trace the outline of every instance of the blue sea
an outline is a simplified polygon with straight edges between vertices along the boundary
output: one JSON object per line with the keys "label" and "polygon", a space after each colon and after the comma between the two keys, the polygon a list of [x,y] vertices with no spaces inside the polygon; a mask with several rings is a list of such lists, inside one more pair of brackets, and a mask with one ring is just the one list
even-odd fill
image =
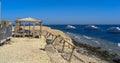
{"label": "blue sea", "polygon": [[89,31],[91,30],[84,30],[84,27],[87,25],[72,25],[76,27],[77,28],[73,30],[71,29],[66,29],[66,26],[68,25],[46,25],[44,26],[48,26],[52,28],[53,29],[57,29],[62,31],[69,35],[70,37],[74,39],[78,42],[80,42],[85,43],[96,47],[100,47],[103,49],[101,50],[106,50],[111,52],[112,53],[118,53],[120,56],[120,34],[115,34],[107,33],[106,30],[111,27],[120,27],[120,25],[94,25],[100,28],[99,30]]}

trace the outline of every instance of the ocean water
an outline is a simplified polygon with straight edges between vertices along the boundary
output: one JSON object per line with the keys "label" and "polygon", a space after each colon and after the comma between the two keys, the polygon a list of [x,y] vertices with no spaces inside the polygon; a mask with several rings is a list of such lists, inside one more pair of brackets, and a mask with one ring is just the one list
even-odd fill
{"label": "ocean water", "polygon": [[84,30],[84,27],[87,25],[72,25],[76,27],[77,28],[73,30],[67,29],[66,28],[67,25],[46,25],[44,26],[48,26],[52,28],[53,29],[57,29],[62,31],[69,35],[70,37],[74,39],[78,42],[80,42],[85,43],[96,47],[100,47],[103,49],[101,50],[106,50],[111,52],[114,53],[118,53],[119,56],[120,54],[120,34],[115,34],[107,33],[106,30],[110,27],[120,27],[120,25],[94,25],[100,28],[99,30],[90,31],[86,30]]}

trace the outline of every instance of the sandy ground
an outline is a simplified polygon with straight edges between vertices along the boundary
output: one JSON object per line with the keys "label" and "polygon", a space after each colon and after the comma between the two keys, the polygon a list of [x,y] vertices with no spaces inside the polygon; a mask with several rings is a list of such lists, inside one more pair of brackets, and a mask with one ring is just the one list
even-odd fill
{"label": "sandy ground", "polygon": [[43,38],[41,39],[27,38],[12,38],[11,42],[9,43],[11,44],[6,44],[2,46],[0,46],[0,63],[51,63],[50,60],[50,59],[47,54],[46,51],[40,50],[40,48],[44,48],[44,47],[46,44]]}
{"label": "sandy ground", "polygon": [[[29,38],[12,38],[12,41],[11,39],[10,44],[5,44],[2,46],[0,46],[0,63],[59,63],[57,62],[62,63],[69,63],[67,62],[61,58],[60,53],[58,53],[48,52],[52,50],[53,49],[49,49],[49,51],[40,50],[40,49],[45,47],[46,46],[45,37],[44,39],[43,35],[41,39]],[[76,59],[77,58],[73,57],[70,63],[90,63],[88,62],[95,63],[105,63],[103,62],[99,62],[91,57],[89,57],[85,55],[76,53],[75,51],[74,54],[75,55],[80,58]],[[42,30],[45,30],[50,32],[56,35],[61,35],[62,37],[70,39],[70,37],[66,35],[66,34],[61,31],[57,30],[54,30],[48,27],[42,27]],[[36,26],[35,30],[36,29],[37,30],[40,28]],[[71,41],[68,43],[74,44]],[[28,29],[27,26],[26,28]],[[56,42],[58,42],[57,40]],[[59,46],[58,44],[57,46]],[[61,61],[62,60],[64,61]]]}

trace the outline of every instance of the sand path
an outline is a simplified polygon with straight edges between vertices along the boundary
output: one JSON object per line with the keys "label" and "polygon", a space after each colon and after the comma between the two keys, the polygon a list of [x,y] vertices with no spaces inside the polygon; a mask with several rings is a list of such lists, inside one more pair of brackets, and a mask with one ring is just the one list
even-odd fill
{"label": "sand path", "polygon": [[11,43],[12,44],[6,44],[2,46],[0,46],[0,63],[51,63],[49,58],[46,52],[47,51],[40,50],[40,48],[44,48],[44,47],[46,44],[44,40],[44,38],[40,39],[36,39],[32,38],[31,39],[27,38],[12,38]]}

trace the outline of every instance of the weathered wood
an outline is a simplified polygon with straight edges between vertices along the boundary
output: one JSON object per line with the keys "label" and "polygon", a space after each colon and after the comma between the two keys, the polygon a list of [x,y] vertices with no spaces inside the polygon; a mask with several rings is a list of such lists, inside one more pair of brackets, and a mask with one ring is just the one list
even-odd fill
{"label": "weathered wood", "polygon": [[73,46],[72,51],[69,58],[69,63],[71,61],[73,54],[73,53],[75,49],[75,46],[74,48]]}
{"label": "weathered wood", "polygon": [[57,36],[55,36],[55,37],[52,41],[52,45],[54,42],[57,38]]}
{"label": "weathered wood", "polygon": [[[41,31],[42,31],[42,27],[41,26],[42,26],[42,21],[41,20],[35,20],[35,21],[32,21],[31,20],[29,21],[29,20],[26,20],[27,21],[19,19],[16,20],[15,31],[16,31],[16,33],[21,33],[19,32],[20,30],[19,29],[20,29],[20,24],[22,21],[23,23],[28,23],[29,24],[29,28],[28,29],[29,29],[29,32],[27,32],[26,34],[28,33],[28,37],[34,37],[33,35],[36,34],[34,33],[34,29],[32,30],[32,32],[31,32],[30,26],[31,26],[30,24],[33,23],[34,24],[34,23],[39,23],[40,24],[40,31],[37,31],[39,34],[37,34],[37,36],[41,37]],[[24,35],[24,32],[21,34]],[[33,27],[34,28],[35,25]],[[17,31],[16,30],[17,30]],[[31,34],[32,33],[32,34]]]}
{"label": "weathered wood", "polygon": [[23,27],[24,27],[23,37],[25,37],[25,22]]}
{"label": "weathered wood", "polygon": [[50,32],[46,38],[50,37],[51,33]]}
{"label": "weathered wood", "polygon": [[64,40],[62,39],[58,42],[62,42]]}
{"label": "weathered wood", "polygon": [[46,37],[47,39],[47,37],[49,34],[50,33],[46,31],[45,39]]}
{"label": "weathered wood", "polygon": [[[55,36],[52,42],[53,46],[55,45],[53,44],[58,37],[60,40],[59,42],[65,41],[62,44],[64,45],[62,45],[62,50],[61,50],[61,53],[63,53],[65,49],[66,42],[68,45],[72,46],[73,48],[72,48],[71,54],[70,54],[70,57],[68,58],[68,60],[70,62],[72,58],[75,49],[75,46],[68,42],[67,42],[71,40],[67,38],[64,38],[60,36],[57,36],[47,31],[46,31],[46,35],[45,36],[47,38],[49,37],[52,36],[53,39],[53,36]],[[68,40],[68,41],[67,40]]]}
{"label": "weathered wood", "polygon": [[30,22],[29,24],[29,39],[30,37]]}
{"label": "weathered wood", "polygon": [[40,23],[40,38],[42,34],[42,23]]}
{"label": "weathered wood", "polygon": [[65,44],[66,42],[64,40],[61,52],[63,53],[64,52]]}

